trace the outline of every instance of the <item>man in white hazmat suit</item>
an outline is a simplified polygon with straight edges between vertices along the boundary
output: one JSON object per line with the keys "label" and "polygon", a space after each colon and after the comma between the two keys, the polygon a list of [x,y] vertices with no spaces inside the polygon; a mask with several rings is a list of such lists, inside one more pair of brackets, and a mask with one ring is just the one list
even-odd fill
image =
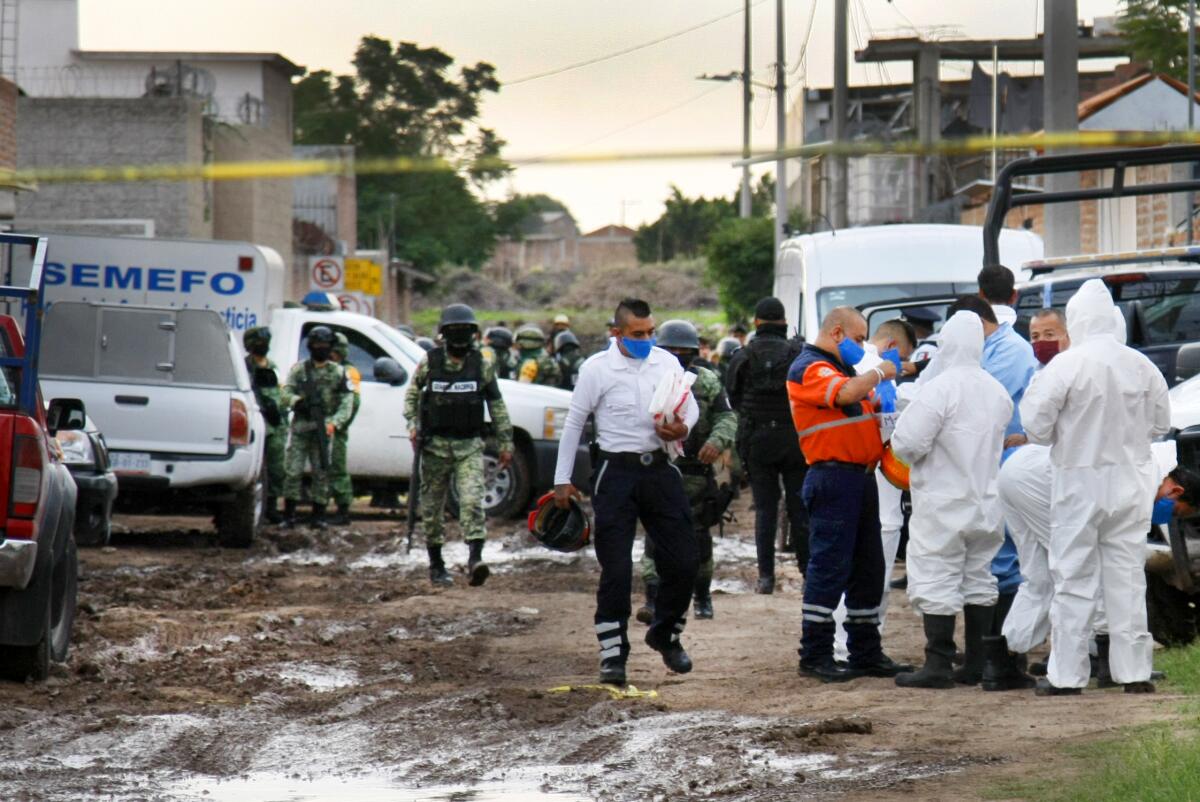
{"label": "man in white hazmat suit", "polygon": [[[957,312],[942,328],[938,355],[940,373],[926,384],[901,415],[891,441],[895,455],[909,463],[913,503],[907,559],[908,595],[914,609],[924,617],[926,663],[919,671],[897,675],[896,684],[903,687],[952,688],[957,678],[975,684],[983,667],[982,640],[991,627],[998,590],[990,565],[1003,540],[1003,526],[996,487],[1005,430],[1012,416],[1013,404],[1006,389],[981,367],[984,338],[982,321],[974,312]],[[955,617],[963,611],[966,635],[965,661],[957,676],[953,669]]]}
{"label": "man in white hazmat suit", "polygon": [[1049,617],[1054,634],[1047,678],[1038,682],[1038,695],[1079,694],[1090,677],[1089,645],[1095,601],[1101,589],[1108,618],[1112,677],[1129,692],[1152,692],[1152,640],[1148,631],[1145,599],[1144,542],[1150,523],[1157,476],[1150,443],[1170,429],[1170,407],[1165,379],[1149,359],[1119,342],[1112,298],[1102,281],[1095,279],[1084,283],[1067,305],[1067,323],[1071,346],[1038,373],[1021,402],[1022,420],[1030,443],[1051,445],[1052,478],[1049,565],[1055,588]]}

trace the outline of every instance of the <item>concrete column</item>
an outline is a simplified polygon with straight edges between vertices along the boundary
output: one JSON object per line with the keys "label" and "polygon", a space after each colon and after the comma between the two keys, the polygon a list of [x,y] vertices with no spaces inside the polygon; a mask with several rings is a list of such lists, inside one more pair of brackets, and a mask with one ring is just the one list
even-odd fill
{"label": "concrete column", "polygon": [[[914,65],[914,87],[913,96],[918,139],[922,145],[931,145],[939,139],[941,115],[940,105],[939,50],[937,45],[922,46]],[[932,171],[937,162],[933,157],[920,157],[918,167],[916,212],[918,213],[931,202],[933,187]]]}
{"label": "concrete column", "polygon": [[[848,0],[835,0],[834,29],[833,93],[831,115],[831,138],[835,143],[846,141],[846,120],[848,112],[848,35],[847,30]],[[830,158],[830,183],[831,201],[829,205],[831,225],[836,229],[847,227],[847,174],[845,157],[836,155]]]}
{"label": "concrete column", "polygon": [[[1046,132],[1074,132],[1078,130],[1078,55],[1077,0],[1048,0],[1044,5],[1044,37],[1043,52],[1045,76],[1044,101],[1044,125]],[[1080,212],[1078,203],[1051,204],[1045,207],[1045,252],[1047,256],[1073,255],[1080,252]],[[1046,176],[1045,189],[1050,192],[1079,189],[1079,177],[1077,173]]]}

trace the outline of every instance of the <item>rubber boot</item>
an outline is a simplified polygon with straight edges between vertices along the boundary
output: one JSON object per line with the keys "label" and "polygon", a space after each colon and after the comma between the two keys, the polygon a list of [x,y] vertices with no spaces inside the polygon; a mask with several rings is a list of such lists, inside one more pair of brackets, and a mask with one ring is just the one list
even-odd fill
{"label": "rubber boot", "polygon": [[1098,688],[1109,688],[1118,685],[1112,680],[1109,658],[1110,637],[1106,634],[1096,634],[1095,639],[1097,650],[1097,670],[1096,675]]}
{"label": "rubber boot", "polygon": [[265,500],[265,518],[268,523],[273,524],[279,524],[284,520],[278,509],[278,499],[274,496],[268,496]]}
{"label": "rubber boot", "polygon": [[774,593],[776,582],[774,575],[759,575],[754,593],[762,595],[771,595]]}
{"label": "rubber boot", "polygon": [[453,585],[453,579],[447,571],[442,557],[440,545],[434,546],[427,546],[427,551],[429,558],[429,570],[431,582],[436,586],[441,586],[448,587]]}
{"label": "rubber boot", "polygon": [[648,625],[652,622],[655,610],[655,605],[659,584],[657,580],[650,580],[645,582],[645,595],[646,601],[636,612],[636,620],[640,623]]}
{"label": "rubber boot", "polygon": [[351,523],[350,512],[350,506],[347,504],[337,503],[337,512],[327,520],[330,524],[338,526],[346,526]]}
{"label": "rubber boot", "polygon": [[712,619],[714,615],[711,592],[711,579],[703,580],[698,579],[694,588],[693,603],[693,615],[695,619]]}
{"label": "rubber boot", "polygon": [[949,689],[955,687],[955,680],[951,661],[955,651],[954,637],[955,623],[955,615],[924,615],[923,622],[926,641],[925,653],[926,661],[924,666],[916,672],[902,673],[896,676],[895,681],[896,685],[902,687],[940,689]]}
{"label": "rubber boot", "polygon": [[1002,691],[1035,688],[1036,680],[1025,672],[1025,655],[1019,655],[1009,651],[1006,637],[1002,636],[984,636],[982,644],[986,660],[983,671],[981,684],[984,691]]}
{"label": "rubber boot", "polygon": [[312,512],[310,522],[310,526],[315,529],[322,530],[327,529],[327,524],[325,516],[326,510],[326,505],[319,505],[314,503],[312,506]]}
{"label": "rubber boot", "polygon": [[470,554],[468,564],[469,585],[473,587],[482,586],[490,575],[490,569],[484,561],[482,556],[485,540],[479,539],[469,541]]}
{"label": "rubber boot", "polygon": [[986,659],[982,641],[990,632],[994,617],[994,608],[990,606],[966,605],[963,610],[964,620],[964,660],[962,666],[955,673],[955,681],[960,684],[969,685],[978,685],[982,678]]}
{"label": "rubber boot", "polygon": [[287,529],[294,528],[296,524],[296,517],[297,501],[290,499],[285,499],[284,508],[281,525],[282,527]]}
{"label": "rubber boot", "polygon": [[993,609],[993,620],[990,632],[986,633],[995,636],[1002,635],[1003,624],[1015,600],[1016,592],[1010,593],[1000,593]]}

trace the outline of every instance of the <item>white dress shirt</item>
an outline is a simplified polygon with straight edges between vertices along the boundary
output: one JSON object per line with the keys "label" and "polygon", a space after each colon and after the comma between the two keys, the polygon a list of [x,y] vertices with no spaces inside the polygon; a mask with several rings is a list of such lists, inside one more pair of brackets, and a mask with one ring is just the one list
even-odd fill
{"label": "white dress shirt", "polygon": [[[589,415],[594,414],[599,448],[604,451],[644,453],[662,449],[664,444],[656,432],[649,406],[659,381],[672,374],[682,374],[683,370],[675,356],[657,346],[644,361],[626,357],[614,341],[607,349],[588,358],[581,367],[560,442],[555,475],[555,485],[569,483],[583,429]],[[691,429],[698,419],[699,411],[693,395],[689,395],[682,421]]]}

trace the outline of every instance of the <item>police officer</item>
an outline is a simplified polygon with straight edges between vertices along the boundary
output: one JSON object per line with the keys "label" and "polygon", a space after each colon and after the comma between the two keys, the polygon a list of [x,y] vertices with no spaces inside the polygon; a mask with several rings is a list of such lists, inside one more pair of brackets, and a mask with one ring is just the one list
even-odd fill
{"label": "police officer", "polygon": [[540,327],[534,324],[526,324],[517,330],[515,339],[517,348],[519,349],[517,377],[520,382],[541,384],[554,387],[558,386],[561,378],[558,363],[545,351],[545,337]]}
{"label": "police officer", "polygon": [[421,451],[420,512],[430,565],[430,578],[434,585],[448,586],[453,584],[441,554],[444,537],[444,508],[451,482],[455,483],[458,493],[460,525],[469,548],[468,574],[470,586],[481,586],[491,574],[482,556],[486,535],[483,501],[485,492],[484,441],[490,432],[484,416],[485,404],[499,445],[499,464],[502,469],[512,463],[513,429],[498,386],[495,366],[477,347],[478,325],[472,308],[464,304],[452,304],[444,308],[438,325],[442,345],[431,350],[418,368],[406,394],[405,412],[413,447]]}
{"label": "police officer", "polygon": [[655,549],[657,570],[661,578],[654,615],[644,641],[660,654],[666,667],[678,673],[688,673],[693,665],[680,641],[697,572],[697,552],[690,510],[681,474],[671,466],[663,443],[685,439],[698,418],[698,406],[690,393],[681,413],[682,421],[657,424],[647,408],[660,382],[681,379],[683,371],[675,356],[654,347],[654,323],[648,303],[638,299],[624,299],[616,309],[611,346],[584,362],[561,437],[555,473],[555,504],[564,509],[579,492],[571,483],[575,457],[585,422],[593,413],[599,449],[592,495],[595,516],[594,545],[601,571],[594,622],[600,649],[600,681],[623,686],[629,646],[627,626],[631,610],[632,548],[639,519]]}
{"label": "police officer", "polygon": [[758,571],[757,594],[772,594],[775,587],[775,550],[781,482],[792,537],[801,571],[806,571],[808,559],[808,521],[800,493],[805,479],[806,465],[794,432],[787,392],[787,372],[802,348],[798,340],[788,340],[784,306],[777,298],[769,297],[759,301],[755,310],[756,335],[749,345],[735,353],[728,363],[726,385],[732,405],[739,414],[739,453],[749,479],[755,506],[755,531]]}
{"label": "police officer", "polygon": [[331,473],[330,485],[332,498],[337,506],[337,514],[329,521],[336,525],[348,525],[350,521],[350,510],[353,500],[353,486],[348,467],[348,445],[349,429],[356,416],[361,404],[361,374],[355,366],[348,362],[349,354],[349,339],[343,334],[337,331],[331,355],[332,360],[344,367],[352,394],[352,411],[345,425],[337,428],[332,439],[330,455]]}
{"label": "police officer", "polygon": [[352,409],[352,398],[344,370],[330,359],[335,336],[329,327],[317,326],[309,331],[306,340],[310,356],[292,367],[288,376],[285,393],[293,412],[290,440],[286,452],[285,504],[284,525],[295,525],[295,511],[301,496],[301,482],[307,463],[311,465],[312,524],[324,529],[330,463],[330,441],[338,428],[347,425]]}
{"label": "police officer", "polygon": [[[691,509],[692,521],[699,551],[699,569],[693,592],[693,612],[696,619],[713,618],[711,587],[714,565],[711,526],[719,521],[723,512],[713,466],[734,445],[738,420],[714,371],[697,365],[699,350],[698,331],[689,321],[672,319],[661,326],[657,339],[658,345],[674,355],[684,369],[697,375],[691,391],[699,408],[699,417],[684,445],[684,455],[676,460],[675,466],[680,472]],[[642,561],[643,578],[646,590],[646,606],[638,611],[638,620],[648,624],[652,619],[659,581],[655,567],[654,544],[648,539]]]}
{"label": "police officer", "polygon": [[279,523],[282,519],[279,512],[277,499],[284,486],[285,474],[284,458],[287,439],[287,420],[275,363],[267,357],[271,338],[269,329],[265,327],[256,327],[247,330],[242,339],[247,352],[246,363],[256,400],[265,422],[264,460],[267,474],[265,515],[268,522]]}
{"label": "police officer", "polygon": [[934,332],[934,326],[943,318],[935,312],[927,307],[914,307],[903,311],[903,319],[912,325],[917,339],[917,346],[911,358],[912,362],[922,368],[937,350],[938,340]]}
{"label": "police officer", "polygon": [[564,330],[554,336],[554,358],[558,365],[561,378],[559,386],[567,390],[573,390],[578,378],[578,372],[584,360],[579,342],[575,335],[569,330]]}
{"label": "police officer", "polygon": [[501,379],[515,379],[517,368],[516,357],[513,351],[514,340],[512,332],[508,328],[501,326],[496,326],[487,330],[484,335],[485,345],[481,350],[485,356],[490,356],[496,369],[497,377]]}

